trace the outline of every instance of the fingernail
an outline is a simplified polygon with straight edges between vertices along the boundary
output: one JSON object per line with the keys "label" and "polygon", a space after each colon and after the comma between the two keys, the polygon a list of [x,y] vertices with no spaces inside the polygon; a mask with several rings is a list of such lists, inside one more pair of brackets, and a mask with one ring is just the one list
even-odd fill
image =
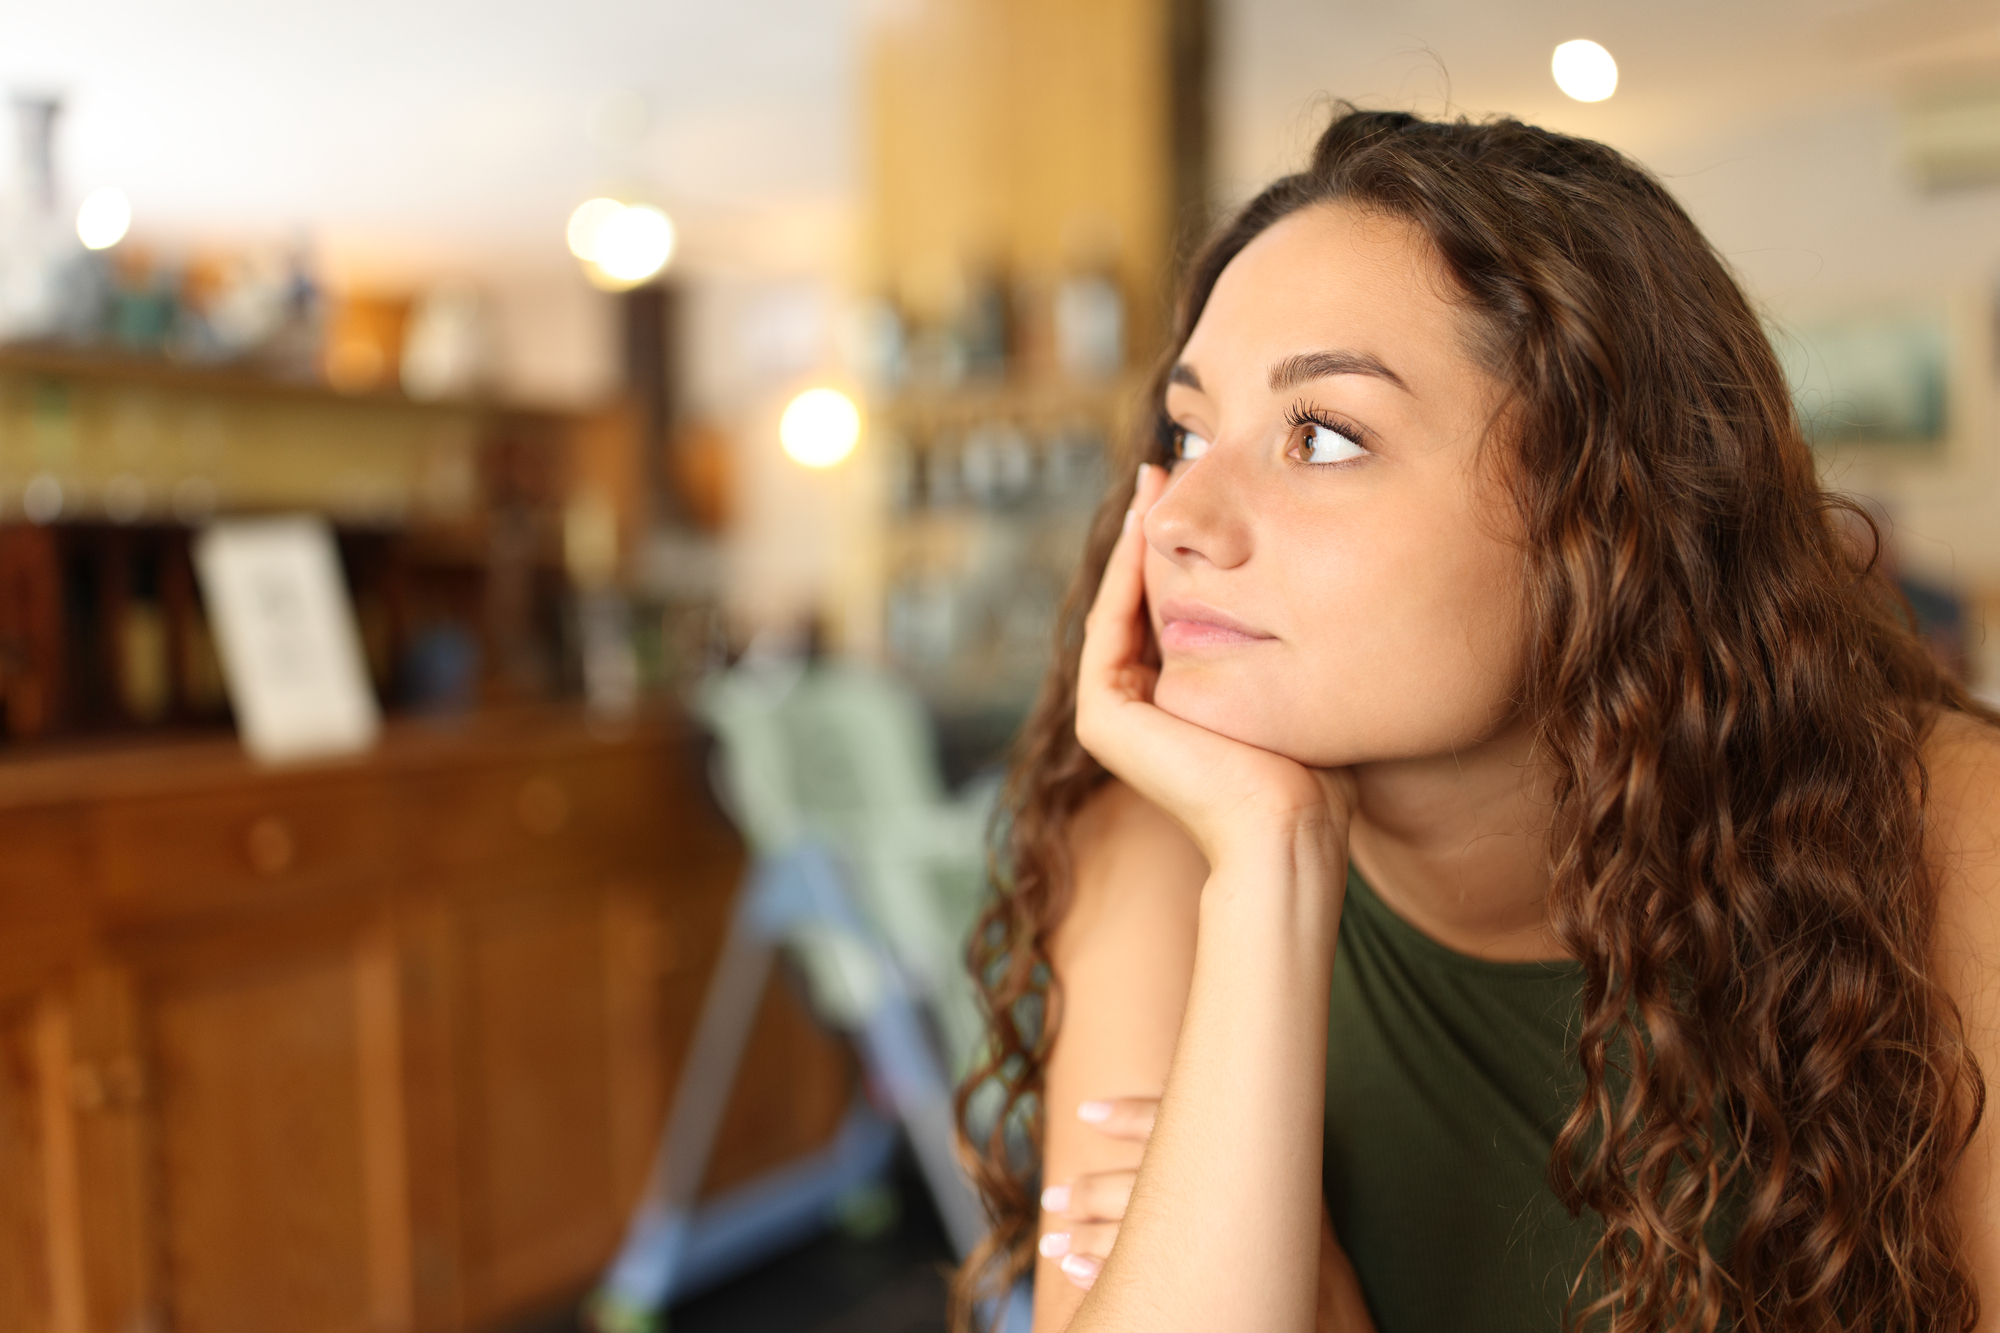
{"label": "fingernail", "polygon": [[1132,529],[1137,517],[1137,510],[1134,508],[1128,510],[1124,517],[1123,524],[1123,532],[1129,534]]}
{"label": "fingernail", "polygon": [[1143,486],[1149,465],[1148,463],[1141,462],[1138,467],[1136,477],[1135,486]]}
{"label": "fingernail", "polygon": [[1101,1261],[1089,1256],[1074,1254],[1062,1258],[1059,1267],[1064,1274],[1079,1285],[1087,1289],[1094,1281],[1101,1269]]}
{"label": "fingernail", "polygon": [[1038,1244],[1039,1251],[1042,1256],[1050,1258],[1061,1258],[1069,1254],[1071,1239],[1070,1233],[1058,1232],[1050,1232],[1043,1235]]}
{"label": "fingernail", "polygon": [[1087,1123],[1097,1124],[1107,1121],[1113,1113],[1113,1106],[1109,1101],[1082,1101],[1077,1110],[1078,1118]]}
{"label": "fingernail", "polygon": [[1067,1185],[1055,1185],[1045,1188],[1041,1195],[1040,1201],[1044,1210],[1053,1213],[1061,1213],[1067,1210],[1071,1196],[1071,1187]]}

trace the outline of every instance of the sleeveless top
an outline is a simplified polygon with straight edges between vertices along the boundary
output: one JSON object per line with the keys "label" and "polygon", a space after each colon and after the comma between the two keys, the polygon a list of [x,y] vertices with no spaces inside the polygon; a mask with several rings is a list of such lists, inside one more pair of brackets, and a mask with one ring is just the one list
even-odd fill
{"label": "sleeveless top", "polygon": [[1550,1152],[1580,1080],[1570,1049],[1580,1012],[1582,972],[1575,962],[1496,963],[1462,955],[1430,939],[1395,915],[1351,869],[1332,973],[1323,1186],[1333,1227],[1354,1268],[1379,1333],[1559,1333],[1570,1284],[1583,1268],[1603,1224],[1589,1215],[1573,1220],[1545,1183]]}

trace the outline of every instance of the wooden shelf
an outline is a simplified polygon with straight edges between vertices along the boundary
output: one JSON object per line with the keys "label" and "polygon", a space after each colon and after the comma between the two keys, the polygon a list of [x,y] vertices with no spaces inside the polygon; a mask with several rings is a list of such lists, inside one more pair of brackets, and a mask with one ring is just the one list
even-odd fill
{"label": "wooden shelf", "polygon": [[0,375],[22,375],[112,382],[247,396],[273,396],[334,404],[349,403],[401,406],[417,410],[438,411],[490,410],[494,404],[469,400],[417,400],[392,387],[344,394],[321,381],[285,378],[241,364],[203,364],[115,351],[19,343],[0,345]]}
{"label": "wooden shelf", "polygon": [[484,709],[452,717],[390,719],[375,746],[360,754],[271,767],[253,760],[229,732],[167,734],[142,732],[48,743],[40,747],[0,751],[0,812],[89,799],[127,796],[166,788],[199,791],[258,782],[312,781],[330,775],[365,772],[381,775],[408,775],[464,764],[471,753],[495,763],[529,753],[585,752],[646,737],[651,744],[692,744],[680,715],[660,709],[623,721],[595,719],[574,706],[554,704]]}
{"label": "wooden shelf", "polygon": [[472,413],[568,421],[575,412],[487,396],[420,399],[411,397],[393,384],[361,391],[341,391],[320,380],[279,376],[247,363],[199,363],[99,348],[81,348],[54,344],[0,343],[0,375],[82,380],[232,396],[281,398],[330,406],[351,405],[402,408],[421,413],[457,414]]}

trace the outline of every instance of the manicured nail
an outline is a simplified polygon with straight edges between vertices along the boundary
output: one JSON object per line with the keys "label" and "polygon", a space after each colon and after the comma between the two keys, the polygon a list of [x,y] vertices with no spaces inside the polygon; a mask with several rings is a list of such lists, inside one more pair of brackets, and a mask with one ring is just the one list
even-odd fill
{"label": "manicured nail", "polygon": [[1136,508],[1129,509],[1124,517],[1123,524],[1123,532],[1128,535],[1132,529],[1137,518],[1137,512]]}
{"label": "manicured nail", "polygon": [[1059,1266],[1062,1272],[1079,1286],[1088,1289],[1094,1282],[1102,1267],[1101,1260],[1085,1255],[1073,1254],[1062,1258]]}
{"label": "manicured nail", "polygon": [[1043,1210],[1053,1213],[1062,1213],[1067,1210],[1071,1196],[1071,1187],[1067,1185],[1052,1185],[1043,1190],[1040,1200]]}
{"label": "manicured nail", "polygon": [[1050,1258],[1061,1258],[1069,1254],[1071,1239],[1070,1233],[1060,1232],[1050,1232],[1043,1235],[1038,1244],[1039,1251],[1042,1256]]}
{"label": "manicured nail", "polygon": [[1149,464],[1144,462],[1140,462],[1136,476],[1135,486],[1143,486]]}
{"label": "manicured nail", "polygon": [[1082,1101],[1077,1110],[1078,1118],[1087,1123],[1096,1124],[1105,1122],[1111,1117],[1114,1108],[1109,1101]]}

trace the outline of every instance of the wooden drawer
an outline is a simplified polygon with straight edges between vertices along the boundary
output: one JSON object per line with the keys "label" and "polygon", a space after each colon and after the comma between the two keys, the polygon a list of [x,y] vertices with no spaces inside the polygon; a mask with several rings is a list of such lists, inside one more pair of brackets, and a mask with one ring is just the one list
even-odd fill
{"label": "wooden drawer", "polygon": [[85,820],[74,807],[46,807],[0,812],[0,900],[0,918],[10,930],[23,926],[40,926],[57,919],[84,918],[89,914],[88,834]]}
{"label": "wooden drawer", "polygon": [[0,999],[12,997],[39,984],[67,962],[87,935],[93,906],[90,891],[90,859],[85,819],[74,807],[45,807],[0,811],[0,937]]}
{"label": "wooden drawer", "polygon": [[125,922],[180,914],[250,906],[305,890],[388,882],[395,859],[389,809],[380,785],[369,780],[296,784],[272,781],[235,789],[112,803],[93,811],[100,897],[111,920]]}
{"label": "wooden drawer", "polygon": [[410,839],[417,865],[445,875],[512,876],[602,869],[646,863],[665,842],[660,835],[678,816],[670,806],[673,787],[657,752],[572,755],[461,772],[438,778],[414,778],[398,786],[398,805],[411,821]]}

